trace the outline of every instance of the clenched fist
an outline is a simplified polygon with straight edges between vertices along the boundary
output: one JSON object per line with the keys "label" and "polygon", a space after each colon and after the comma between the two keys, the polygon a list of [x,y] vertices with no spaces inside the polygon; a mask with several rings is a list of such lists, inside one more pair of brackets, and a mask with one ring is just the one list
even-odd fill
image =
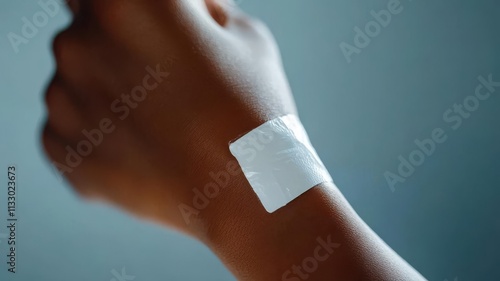
{"label": "clenched fist", "polygon": [[[141,217],[157,221],[194,235],[204,231],[204,224],[187,226],[178,207],[180,203],[193,201],[192,188],[201,187],[210,181],[209,172],[224,170],[233,159],[229,152],[227,143],[272,118],[295,112],[295,107],[273,38],[262,23],[245,15],[231,3],[220,0],[73,0],[69,4],[75,19],[70,27],[60,33],[54,40],[54,54],[57,64],[57,72],[46,93],[48,120],[43,133],[43,143],[46,151],[58,170],[82,196],[113,203]],[[241,176],[232,179],[234,187],[245,183]]]}

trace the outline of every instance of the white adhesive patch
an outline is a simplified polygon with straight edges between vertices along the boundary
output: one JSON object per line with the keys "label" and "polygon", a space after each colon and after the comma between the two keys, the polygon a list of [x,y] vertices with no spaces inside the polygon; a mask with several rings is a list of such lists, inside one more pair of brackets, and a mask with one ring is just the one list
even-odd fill
{"label": "white adhesive patch", "polygon": [[267,122],[230,144],[230,151],[240,164],[243,172],[265,208],[270,213],[284,206],[311,188],[325,182],[334,182],[309,140],[308,136],[298,117],[294,115],[288,115]]}

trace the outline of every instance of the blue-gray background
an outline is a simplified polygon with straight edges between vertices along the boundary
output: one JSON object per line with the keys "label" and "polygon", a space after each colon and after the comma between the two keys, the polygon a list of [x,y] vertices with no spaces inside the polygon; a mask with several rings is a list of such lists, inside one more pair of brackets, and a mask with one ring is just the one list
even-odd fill
{"label": "blue-gray background", "polygon": [[[442,113],[474,92],[478,76],[491,74],[500,81],[499,49],[500,5],[496,0],[457,1],[447,0],[401,0],[403,11],[348,64],[338,46],[343,41],[352,44],[355,26],[363,27],[371,18],[370,11],[384,9],[389,1],[317,0],[244,0],[240,6],[268,23],[280,44],[287,72],[294,91],[302,118],[318,151],[331,171],[337,184],[358,212],[382,238],[430,280],[500,280],[500,225],[499,154],[500,132],[498,128],[500,90],[481,105],[455,132],[443,121]],[[50,42],[55,33],[69,22],[69,16],[65,11],[55,15],[16,55],[6,37],[9,32],[20,34],[23,16],[31,18],[40,8],[34,0],[0,0],[0,166],[2,170],[0,178],[0,234],[5,233],[6,167],[14,163],[18,168],[18,274],[7,274],[5,262],[7,246],[5,239],[0,242],[0,280],[98,280],[107,281],[113,278],[111,271],[124,269],[139,280],[235,280],[203,245],[164,229],[135,220],[111,208],[83,203],[74,196],[68,187],[58,181],[50,169],[41,151],[38,138],[45,111],[42,101],[42,91],[55,67],[50,52]],[[405,183],[398,184],[392,193],[382,175],[387,170],[395,172],[400,154],[406,157],[415,147],[414,140],[429,137],[433,128],[445,128],[448,138]]]}

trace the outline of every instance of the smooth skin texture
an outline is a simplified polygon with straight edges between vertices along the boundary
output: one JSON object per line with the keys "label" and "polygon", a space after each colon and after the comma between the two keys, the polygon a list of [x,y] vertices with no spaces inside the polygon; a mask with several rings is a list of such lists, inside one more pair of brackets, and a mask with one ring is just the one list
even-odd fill
{"label": "smooth skin texture", "polygon": [[[269,120],[288,114],[297,114],[294,102],[274,39],[264,24],[246,15],[226,0],[73,0],[68,4],[74,15],[73,24],[54,39],[54,54],[57,64],[57,70],[47,90],[46,99],[48,118],[42,137],[44,148],[55,165],[82,197],[114,204],[141,218],[154,221],[192,236],[212,249],[239,280],[426,280],[395,253],[360,219],[333,184],[323,184],[312,189],[272,215],[266,212],[241,172],[230,177],[226,187],[202,210],[187,222],[178,206],[193,203],[193,188],[203,189],[206,184],[213,181],[211,173],[225,170],[234,159],[229,152],[228,143]],[[321,249],[317,245],[331,245]]]}

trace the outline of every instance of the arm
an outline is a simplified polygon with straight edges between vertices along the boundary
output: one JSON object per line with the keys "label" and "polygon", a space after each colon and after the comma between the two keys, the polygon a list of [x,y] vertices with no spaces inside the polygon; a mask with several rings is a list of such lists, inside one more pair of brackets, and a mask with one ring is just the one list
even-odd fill
{"label": "arm", "polygon": [[[49,114],[43,135],[43,144],[54,165],[82,197],[104,201],[117,205],[137,216],[163,224],[197,238],[211,248],[240,280],[422,280],[424,279],[376,236],[356,214],[333,184],[323,184],[307,192],[283,208],[270,215],[265,211],[242,174],[238,172],[228,148],[228,142],[271,119],[288,114],[296,114],[296,108],[281,63],[278,50],[268,29],[261,23],[215,0],[105,0],[74,0],[71,7],[76,19],[69,28],[58,35],[54,42],[57,71],[47,90],[46,99]],[[225,180],[216,187],[218,193],[197,203],[195,190],[203,189],[218,176],[224,170]]]}
{"label": "arm", "polygon": [[220,201],[222,212],[208,215],[207,224],[213,225],[204,240],[240,280],[281,280],[285,281],[312,280],[425,280],[422,276],[386,245],[358,216],[333,184],[323,184],[310,190],[283,208],[272,214],[268,214],[259,204],[249,185],[241,178],[243,188],[232,188]]}

